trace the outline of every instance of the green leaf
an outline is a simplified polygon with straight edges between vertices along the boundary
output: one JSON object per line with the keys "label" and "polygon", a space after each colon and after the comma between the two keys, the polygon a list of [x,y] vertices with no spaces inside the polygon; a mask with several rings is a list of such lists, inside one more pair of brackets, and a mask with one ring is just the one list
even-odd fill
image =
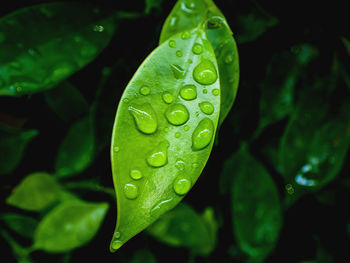
{"label": "green leaf", "polygon": [[240,162],[234,162],[237,168],[232,169],[231,173],[234,177],[231,186],[232,208],[232,219],[234,234],[240,249],[248,255],[252,262],[263,262],[265,257],[273,250],[277,242],[282,224],[282,214],[280,201],[277,187],[269,174],[264,167],[247,152],[246,147],[243,147],[240,151],[233,156],[231,160],[240,160]]}
{"label": "green leaf", "polygon": [[54,87],[57,83],[67,78],[93,60],[108,43],[116,30],[114,20],[109,11],[98,9],[86,3],[75,3],[61,2],[59,3],[46,3],[18,10],[0,19],[0,31],[2,35],[0,42],[0,95],[15,96],[34,93]]}
{"label": "green leaf", "polygon": [[32,238],[34,234],[34,232],[38,224],[37,220],[31,217],[19,214],[13,213],[2,213],[4,214],[0,214],[0,220],[1,220],[12,230],[20,235],[28,238]]}
{"label": "green leaf", "polygon": [[25,210],[36,211],[41,211],[57,201],[60,195],[61,188],[56,181],[53,176],[43,172],[37,172],[31,174],[27,176],[14,188],[12,194],[5,200],[8,204]]}
{"label": "green leaf", "polygon": [[131,263],[157,263],[157,261],[153,254],[148,250],[144,249],[140,249],[142,250],[137,250],[133,256],[130,261],[127,262]]}
{"label": "green leaf", "polygon": [[60,253],[73,250],[89,242],[94,237],[101,225],[109,207],[108,203],[90,203],[80,201],[76,202],[70,202],[62,203],[46,214],[36,229],[34,237],[34,248],[37,249],[44,250],[51,253]]}
{"label": "green leaf", "polygon": [[211,253],[215,247],[216,243],[216,235],[213,239],[213,233],[211,228],[207,224],[207,222],[188,205],[184,203],[181,203],[170,211],[163,215],[147,229],[147,232],[159,241],[174,247],[185,247],[190,249],[195,252],[203,255],[207,255]]}
{"label": "green leaf", "polygon": [[151,13],[153,9],[157,9],[155,10],[160,11],[161,9],[161,7],[163,0],[145,0],[145,8],[144,12],[145,14],[149,14]]}
{"label": "green leaf", "polygon": [[94,157],[95,140],[94,133],[93,121],[91,115],[87,115],[73,124],[68,131],[66,135],[60,145],[58,151],[56,158],[55,165],[56,174],[60,177],[67,177],[81,172],[87,168],[92,162]]}
{"label": "green leaf", "polygon": [[17,166],[21,160],[27,146],[30,141],[38,135],[38,132],[35,130],[17,130],[8,128],[0,124],[0,175],[7,174],[11,173]]}
{"label": "green leaf", "polygon": [[88,112],[89,106],[86,100],[77,88],[75,88],[72,84],[67,81],[61,83],[55,88],[48,91],[44,92],[44,97],[46,102],[51,109],[63,120],[67,122],[76,119],[80,117]]}
{"label": "green leaf", "polygon": [[[156,220],[159,216],[172,208],[179,202],[195,183],[204,167],[210,154],[219,117],[220,107],[220,90],[218,70],[214,52],[202,28],[196,28],[191,31],[175,35],[152,52],[146,59],[137,71],[125,90],[118,107],[112,137],[111,154],[113,177],[117,198],[118,215],[115,236],[111,243],[111,251],[115,251],[124,243]],[[196,51],[192,52],[193,46]]]}
{"label": "green leaf", "polygon": [[220,76],[221,96],[221,100],[219,126],[221,125],[231,109],[235,99],[238,87],[239,79],[239,62],[237,46],[227,22],[221,11],[217,8],[212,0],[190,0],[179,0],[167,18],[163,26],[160,38],[160,43],[162,43],[177,33],[189,30],[199,25],[200,21],[207,18],[209,25],[206,31],[208,38],[214,49],[219,69]]}

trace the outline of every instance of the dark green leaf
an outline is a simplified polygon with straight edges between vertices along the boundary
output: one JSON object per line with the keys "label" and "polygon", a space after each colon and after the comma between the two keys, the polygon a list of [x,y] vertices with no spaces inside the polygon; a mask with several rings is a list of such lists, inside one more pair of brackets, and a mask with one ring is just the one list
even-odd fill
{"label": "dark green leaf", "polygon": [[56,172],[59,177],[65,177],[73,175],[81,172],[85,169],[92,163],[94,156],[95,140],[93,123],[91,115],[87,115],[73,124],[68,131],[61,144],[58,150],[55,165]]}
{"label": "dark green leaf", "polygon": [[59,2],[61,3],[47,3],[21,9],[0,19],[0,30],[1,34],[0,45],[0,95],[15,96],[34,93],[46,89],[52,88],[59,82],[77,71],[95,58],[103,48],[107,45],[115,31],[115,25],[114,20],[109,11],[103,11],[85,3]]}
{"label": "dark green leaf", "polygon": [[39,224],[35,232],[34,239],[34,248],[53,253],[58,253],[70,251],[87,243],[94,237],[101,225],[109,207],[107,203],[90,203],[80,201],[76,202],[68,202],[60,204],[48,213],[45,216]]}
{"label": "dark green leaf", "polygon": [[4,126],[0,124],[0,175],[7,174],[11,173],[17,166],[22,158],[24,152],[29,142],[39,134],[36,130],[23,130],[25,131],[11,129]]}
{"label": "dark green leaf", "polygon": [[69,121],[74,120],[80,117],[88,112],[88,108],[89,106],[87,102],[78,89],[74,87],[71,83],[66,81],[61,83],[55,88],[44,93],[45,100],[48,105],[61,119],[68,122]]}
{"label": "dark green leaf", "polygon": [[56,201],[57,201],[60,195],[61,188],[60,187],[52,176],[46,173],[42,172],[37,172],[31,174],[27,176],[14,188],[12,193],[6,200],[7,203],[25,210],[36,211],[40,211],[48,207]]}
{"label": "dark green leaf", "polygon": [[[124,243],[156,220],[159,216],[175,206],[179,202],[195,183],[205,165],[210,154],[219,117],[220,105],[220,89],[217,65],[214,52],[201,27],[175,35],[155,49],[139,68],[124,92],[118,108],[113,132],[111,153],[113,176],[118,202],[118,218],[115,232],[118,237],[114,237],[111,244],[111,250],[115,251]],[[194,46],[195,52],[191,52]]]}
{"label": "dark green leaf", "polygon": [[20,235],[28,238],[32,238],[34,234],[34,232],[37,226],[38,222],[37,220],[31,217],[19,214],[11,213],[2,213],[4,214],[0,214],[0,220],[1,220],[12,230]]}
{"label": "dark green leaf", "polygon": [[158,240],[171,246],[178,247],[185,247],[190,249],[197,253],[204,255],[210,254],[216,246],[216,234],[203,218],[198,214],[188,205],[181,203],[170,211],[163,215],[147,229],[148,233],[150,234]]}
{"label": "dark green leaf", "polygon": [[145,8],[144,12],[147,14],[149,14],[153,11],[151,10],[157,9],[155,10],[160,11],[162,3],[163,0],[145,0]]}
{"label": "dark green leaf", "polygon": [[129,262],[130,263],[157,263],[157,261],[153,254],[148,250],[144,249],[140,250],[137,250]]}

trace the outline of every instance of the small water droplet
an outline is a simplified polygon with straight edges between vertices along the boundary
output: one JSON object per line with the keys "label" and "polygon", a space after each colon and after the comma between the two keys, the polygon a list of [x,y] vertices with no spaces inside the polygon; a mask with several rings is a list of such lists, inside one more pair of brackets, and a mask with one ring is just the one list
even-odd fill
{"label": "small water droplet", "polygon": [[204,60],[198,64],[195,68],[193,72],[193,77],[197,83],[204,85],[210,85],[216,82],[217,78],[217,73],[214,65],[211,61],[207,60]]}
{"label": "small water droplet", "polygon": [[195,43],[192,48],[192,52],[197,55],[201,54],[203,52],[203,48],[201,44],[197,43]]}
{"label": "small water droplet", "polygon": [[181,134],[180,132],[176,132],[175,135],[176,138],[178,138],[182,135]]}
{"label": "small water droplet", "polygon": [[213,95],[216,96],[220,94],[220,93],[219,89],[213,89],[212,92]]}
{"label": "small water droplet", "polygon": [[176,79],[183,79],[185,74],[185,70],[180,66],[175,64],[171,64],[173,65],[170,65],[171,71],[172,69],[173,74]]}
{"label": "small water droplet", "polygon": [[120,238],[121,235],[119,231],[115,232],[114,238],[115,237],[116,239]]}
{"label": "small water droplet", "polygon": [[201,120],[195,129],[192,135],[192,149],[195,150],[199,150],[203,149],[209,145],[212,140],[212,139],[214,132],[214,125],[211,119],[207,118],[203,118],[205,119]]}
{"label": "small water droplet", "polygon": [[138,194],[138,189],[136,185],[129,183],[124,185],[124,193],[126,197],[127,198],[132,200],[137,198]]}
{"label": "small water droplet", "polygon": [[203,89],[203,94],[207,94],[207,90],[205,89]]}
{"label": "small water droplet", "polygon": [[188,37],[189,39],[191,35],[189,31],[186,31],[182,34],[181,38],[184,40],[188,39]]}
{"label": "small water droplet", "polygon": [[101,25],[96,25],[93,27],[93,31],[96,32],[103,32],[104,31],[104,27]]}
{"label": "small water droplet", "polygon": [[130,171],[130,177],[135,180],[141,180],[139,179],[143,178],[142,172],[140,170],[134,169]]}
{"label": "small water droplet", "polygon": [[120,147],[116,146],[113,148],[114,152],[119,152],[120,151]]}
{"label": "small water droplet", "polygon": [[185,166],[185,162],[183,160],[179,159],[178,159],[175,164],[175,167],[180,170],[184,170]]}
{"label": "small water droplet", "polygon": [[173,15],[170,19],[170,21],[169,25],[172,29],[173,28],[177,25],[178,21],[178,16],[177,15]]}
{"label": "small water droplet", "polygon": [[112,250],[118,250],[123,244],[120,240],[116,240],[112,242],[111,246]]}
{"label": "small water droplet", "polygon": [[196,86],[191,84],[183,86],[180,90],[180,96],[185,100],[192,100],[196,98],[197,97],[197,93]]}
{"label": "small water droplet", "polygon": [[190,190],[191,186],[191,181],[189,179],[182,177],[184,176],[180,176],[175,179],[173,187],[176,194],[180,195],[184,195],[185,194]]}
{"label": "small water droplet", "polygon": [[287,184],[285,187],[286,190],[288,194],[292,195],[293,193],[294,195],[294,189],[292,185],[291,184]]}
{"label": "small water droplet", "polygon": [[189,113],[187,109],[184,105],[180,104],[171,104],[165,113],[165,115],[169,123],[175,125],[181,125],[187,122],[189,118]]}
{"label": "small water droplet", "polygon": [[168,141],[164,141],[160,143],[149,153],[149,154],[146,160],[149,165],[153,167],[161,167],[167,164],[167,150],[169,146],[169,142]]}
{"label": "small water droplet", "polygon": [[189,126],[187,125],[185,125],[184,128],[185,131],[188,131],[189,130]]}
{"label": "small water droplet", "polygon": [[199,106],[202,112],[208,115],[211,115],[214,111],[214,106],[209,102],[206,101],[204,102],[199,103]]}
{"label": "small water droplet", "polygon": [[149,103],[146,103],[139,106],[129,106],[128,109],[133,117],[134,118],[137,129],[143,133],[148,134],[153,134],[157,129],[158,124],[157,121],[156,114],[153,108]]}
{"label": "small water droplet", "polygon": [[195,168],[199,167],[199,164],[198,163],[194,163],[193,162],[192,167]]}
{"label": "small water droplet", "polygon": [[168,104],[172,103],[174,100],[174,98],[172,94],[166,91],[162,94],[163,101]]}
{"label": "small water droplet", "polygon": [[147,86],[142,86],[139,91],[141,93],[139,94],[145,95],[143,96],[149,95],[150,91],[150,88]]}
{"label": "small water droplet", "polygon": [[194,63],[193,62],[192,59],[188,59],[187,63],[188,62],[190,64]]}
{"label": "small water droplet", "polygon": [[228,54],[227,54],[224,59],[224,61],[227,65],[228,64],[232,63],[234,58],[234,54],[232,52]]}
{"label": "small water droplet", "polygon": [[129,103],[129,99],[125,98],[124,100],[123,98],[123,102],[127,104]]}
{"label": "small water droplet", "polygon": [[179,49],[177,52],[176,50],[176,56],[178,57],[182,57],[183,54],[182,53]]}
{"label": "small water droplet", "polygon": [[176,47],[176,42],[174,40],[170,40],[168,44],[170,45],[168,46],[172,48]]}
{"label": "small water droplet", "polygon": [[180,7],[183,12],[188,15],[192,15],[196,13],[195,7],[196,9],[195,3],[191,1],[192,2],[181,2]]}

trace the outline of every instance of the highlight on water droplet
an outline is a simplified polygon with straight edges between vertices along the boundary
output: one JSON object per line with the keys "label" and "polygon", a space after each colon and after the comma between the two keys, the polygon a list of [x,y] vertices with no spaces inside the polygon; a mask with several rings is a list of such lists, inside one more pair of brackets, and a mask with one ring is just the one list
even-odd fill
{"label": "highlight on water droplet", "polygon": [[206,60],[203,60],[197,65],[193,71],[193,77],[197,83],[204,85],[210,85],[216,82],[217,78],[217,74],[216,69],[214,65],[211,61],[204,59]]}
{"label": "highlight on water droplet", "polygon": [[170,64],[170,68],[173,73],[174,77],[177,79],[183,79],[185,74],[185,70],[180,66],[176,64],[172,64],[171,66]]}
{"label": "highlight on water droplet", "polygon": [[179,50],[176,51],[176,56],[178,57],[182,57],[183,53],[182,55],[182,52]]}
{"label": "highlight on water droplet", "polygon": [[113,148],[114,152],[119,152],[120,151],[120,147],[116,146]]}
{"label": "highlight on water droplet", "polygon": [[153,108],[149,103],[144,103],[146,104],[130,106],[129,105],[128,109],[132,116],[133,116],[137,129],[143,133],[148,134],[153,134],[157,129],[158,124],[157,121],[156,114]]}
{"label": "highlight on water droplet", "polygon": [[181,3],[180,7],[183,12],[188,15],[192,15],[196,13],[195,7],[196,9],[195,3],[192,1],[188,1],[186,2],[181,2]]}
{"label": "highlight on water droplet", "polygon": [[185,40],[191,37],[189,36],[191,35],[189,31],[186,31],[184,32],[183,33],[181,36],[182,39]]}
{"label": "highlight on water droplet", "polygon": [[197,98],[197,90],[195,85],[191,84],[183,86],[182,86],[180,90],[180,96],[185,100],[192,100]]}
{"label": "highlight on water droplet", "polygon": [[169,25],[172,29],[173,28],[177,25],[178,21],[178,16],[177,15],[173,15],[170,19],[170,21]]}
{"label": "highlight on water droplet", "polygon": [[181,125],[187,122],[189,118],[189,113],[186,107],[182,104],[173,104],[169,106],[165,113],[166,118],[170,124],[177,125]]}
{"label": "highlight on water droplet", "polygon": [[176,132],[175,135],[176,138],[178,138],[182,135],[181,134],[180,132]]}
{"label": "highlight on water droplet", "polygon": [[184,170],[185,166],[185,162],[181,159],[177,159],[176,164],[175,162],[175,167],[180,170]]}
{"label": "highlight on water droplet", "polygon": [[214,112],[214,108],[213,104],[207,101],[199,103],[199,106],[202,112],[208,115],[210,115]]}
{"label": "highlight on water droplet", "polygon": [[220,93],[219,89],[213,89],[212,92],[213,95],[216,96],[220,94]]}
{"label": "highlight on water droplet", "polygon": [[138,194],[138,189],[136,185],[129,183],[124,185],[124,193],[126,197],[127,198],[132,200],[137,198]]}
{"label": "highlight on water droplet", "polygon": [[233,62],[234,56],[233,52],[229,52],[228,55],[227,53],[224,59],[224,62],[227,64],[229,64]]}
{"label": "highlight on water droplet", "polygon": [[130,171],[130,177],[135,180],[141,180],[139,179],[143,178],[142,172],[140,170],[134,169]]}
{"label": "highlight on water droplet", "polygon": [[121,235],[119,231],[116,231],[114,235],[114,236],[116,239],[120,238]]}
{"label": "highlight on water droplet", "polygon": [[214,125],[211,119],[207,118],[203,118],[205,119],[201,120],[195,129],[192,135],[192,149],[195,150],[201,150],[208,146],[212,140],[212,139],[214,132]]}
{"label": "highlight on water droplet", "polygon": [[162,97],[163,101],[168,104],[172,103],[174,101],[174,97],[170,92],[166,91],[164,93],[163,91]]}
{"label": "highlight on water droplet", "polygon": [[200,44],[199,43],[195,43],[192,48],[192,52],[197,55],[201,54],[203,51],[203,46]]}
{"label": "highlight on water droplet", "polygon": [[176,194],[180,195],[184,195],[190,190],[191,186],[191,181],[183,176],[181,175],[182,176],[178,176],[174,181],[173,187]]}
{"label": "highlight on water droplet", "polygon": [[104,27],[101,25],[96,25],[93,27],[93,31],[98,32],[103,32],[104,31]]}
{"label": "highlight on water droplet", "polygon": [[145,95],[143,96],[149,95],[150,91],[150,88],[147,86],[142,86],[139,91],[141,93],[139,94]]}
{"label": "highlight on water droplet", "polygon": [[148,156],[146,160],[149,165],[156,168],[164,166],[166,163],[167,165],[167,151],[169,146],[169,142],[168,141],[164,141],[160,143],[148,154]]}
{"label": "highlight on water droplet", "polygon": [[174,40],[170,40],[168,44],[169,46],[169,47],[173,48],[176,47],[176,42]]}

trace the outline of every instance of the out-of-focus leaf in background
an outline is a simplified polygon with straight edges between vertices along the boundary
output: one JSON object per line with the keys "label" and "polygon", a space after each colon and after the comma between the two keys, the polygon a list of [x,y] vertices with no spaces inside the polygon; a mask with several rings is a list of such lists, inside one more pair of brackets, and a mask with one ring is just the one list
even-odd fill
{"label": "out-of-focus leaf in background", "polygon": [[[0,19],[0,95],[15,96],[34,93],[51,88],[92,61],[109,42],[115,31],[115,25],[113,14],[108,10],[102,10],[85,3],[77,3],[63,2],[59,3],[47,3],[21,9],[5,16]],[[79,19],[76,19],[78,13]]]}
{"label": "out-of-focus leaf in background", "polygon": [[139,249],[141,250],[137,250],[133,255],[133,256],[129,262],[132,263],[157,263],[157,261],[153,254],[148,250],[144,249]]}
{"label": "out-of-focus leaf in background", "polygon": [[14,213],[2,213],[4,214],[0,214],[0,221],[3,221],[8,227],[10,229],[20,235],[27,238],[32,238],[34,234],[34,232],[38,224],[38,221],[32,217]]}

